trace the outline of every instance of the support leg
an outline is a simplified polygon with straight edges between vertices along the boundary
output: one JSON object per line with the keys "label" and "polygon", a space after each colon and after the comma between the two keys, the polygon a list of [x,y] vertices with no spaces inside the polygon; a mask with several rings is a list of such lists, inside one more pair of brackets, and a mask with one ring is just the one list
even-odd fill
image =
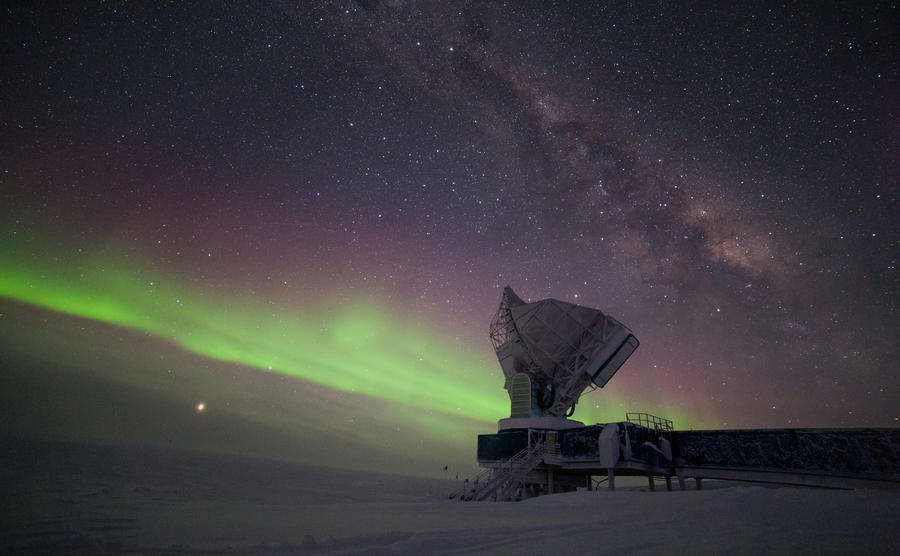
{"label": "support leg", "polygon": [[698,477],[696,477],[695,480],[695,482],[697,490],[702,490],[702,478]]}
{"label": "support leg", "polygon": [[649,488],[650,492],[655,491],[655,487],[653,475],[652,474],[648,474],[648,480]]}
{"label": "support leg", "polygon": [[686,488],[685,479],[683,476],[678,476],[679,489],[683,491]]}
{"label": "support leg", "polygon": [[552,494],[555,492],[554,487],[555,487],[554,482],[554,473],[552,469],[548,469],[547,472],[548,494]]}
{"label": "support leg", "polygon": [[672,483],[671,476],[667,475],[665,478],[667,491],[671,492],[672,490]]}
{"label": "support leg", "polygon": [[591,474],[586,476],[587,489],[589,492],[592,491],[592,483],[593,483]]}
{"label": "support leg", "polygon": [[608,468],[608,490],[612,491],[615,490],[615,479],[614,470],[610,468],[609,470]]}

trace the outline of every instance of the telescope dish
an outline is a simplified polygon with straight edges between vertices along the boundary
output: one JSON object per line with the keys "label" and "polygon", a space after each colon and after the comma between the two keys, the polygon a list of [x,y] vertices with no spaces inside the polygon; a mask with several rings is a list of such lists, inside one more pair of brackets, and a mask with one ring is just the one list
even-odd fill
{"label": "telescope dish", "polygon": [[[640,344],[630,330],[614,319],[597,310],[554,299],[525,303],[508,285],[504,290],[500,306],[490,325],[490,338],[505,376],[504,388],[509,391],[513,408],[511,417],[552,416],[569,416],[584,390],[593,384],[602,388]],[[530,380],[530,400],[525,392]]]}

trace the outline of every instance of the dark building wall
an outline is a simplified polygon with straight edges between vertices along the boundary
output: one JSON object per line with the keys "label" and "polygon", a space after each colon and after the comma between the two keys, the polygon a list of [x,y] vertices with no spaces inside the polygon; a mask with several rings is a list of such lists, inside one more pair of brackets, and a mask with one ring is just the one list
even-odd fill
{"label": "dark building wall", "polygon": [[502,460],[510,458],[528,446],[528,433],[527,429],[511,429],[494,434],[478,435],[478,442],[477,457],[478,461],[491,461]]}
{"label": "dark building wall", "polygon": [[599,436],[605,425],[595,425],[559,431],[558,438],[561,455],[568,458],[586,458],[595,459],[599,457]]}
{"label": "dark building wall", "polygon": [[803,470],[836,473],[865,473],[900,475],[900,428],[894,429],[791,429],[767,430],[674,431],[674,450],[686,465],[711,465]]}
{"label": "dark building wall", "polygon": [[[646,446],[645,441],[656,445],[661,434],[657,431],[627,423],[609,423],[556,431],[561,456],[572,459],[599,459],[599,437],[603,429],[607,426],[619,427],[619,443],[624,447],[626,430],[630,440],[632,459],[654,464],[658,463],[658,452]],[[511,429],[494,434],[478,435],[478,461],[493,461],[507,459],[513,456],[528,445],[528,429]],[[548,430],[531,430],[531,445],[543,441]]]}

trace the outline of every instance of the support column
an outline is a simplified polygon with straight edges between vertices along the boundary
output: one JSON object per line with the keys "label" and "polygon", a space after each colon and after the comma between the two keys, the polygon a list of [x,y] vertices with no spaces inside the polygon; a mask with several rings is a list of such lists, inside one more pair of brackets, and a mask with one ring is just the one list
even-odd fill
{"label": "support column", "polygon": [[686,488],[685,479],[683,476],[678,476],[679,489],[683,491]]}
{"label": "support column", "polygon": [[614,471],[611,467],[609,470],[608,468],[608,490],[613,491],[615,490],[615,478]]}
{"label": "support column", "polygon": [[671,492],[672,490],[672,485],[671,476],[668,475],[667,474],[665,478],[667,491]]}
{"label": "support column", "polygon": [[702,490],[702,478],[698,477],[696,477],[695,480],[695,482],[697,490]]}
{"label": "support column", "polygon": [[649,490],[651,491],[655,491],[654,479],[653,475],[648,473],[648,478]]}
{"label": "support column", "polygon": [[555,487],[554,482],[554,473],[552,469],[548,469],[547,474],[548,494],[552,494],[555,492],[554,487]]}
{"label": "support column", "polygon": [[592,491],[592,475],[588,474],[586,477],[587,481],[587,489],[589,492]]}

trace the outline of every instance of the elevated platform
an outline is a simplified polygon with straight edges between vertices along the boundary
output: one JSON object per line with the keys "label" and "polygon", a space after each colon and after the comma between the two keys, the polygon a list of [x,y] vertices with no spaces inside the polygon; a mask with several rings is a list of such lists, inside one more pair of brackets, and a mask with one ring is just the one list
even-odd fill
{"label": "elevated platform", "polygon": [[535,417],[528,417],[518,418],[514,417],[502,419],[498,421],[498,430],[529,429],[564,430],[578,428],[582,428],[585,426],[583,422],[572,420],[564,417],[548,416],[539,416]]}
{"label": "elevated platform", "polygon": [[675,462],[678,474],[711,478],[838,488],[900,488],[900,428],[867,429],[759,429],[692,431],[675,431],[672,438],[677,451]]}
{"label": "elevated platform", "polygon": [[900,489],[900,428],[862,429],[806,429],[683,431],[653,429],[630,422],[621,422],[563,429],[525,428],[500,430],[497,434],[478,435],[478,462],[488,473],[501,468],[515,455],[528,454],[541,446],[541,458],[530,457],[528,469],[509,470],[503,493],[512,492],[509,482],[514,474],[522,493],[542,494],[575,490],[578,486],[591,488],[591,477],[606,476],[611,488],[617,475],[645,475],[653,489],[653,477],[663,477],[669,490],[674,476],[683,489],[686,478],[695,479],[699,488],[703,478],[847,489],[861,488]]}

